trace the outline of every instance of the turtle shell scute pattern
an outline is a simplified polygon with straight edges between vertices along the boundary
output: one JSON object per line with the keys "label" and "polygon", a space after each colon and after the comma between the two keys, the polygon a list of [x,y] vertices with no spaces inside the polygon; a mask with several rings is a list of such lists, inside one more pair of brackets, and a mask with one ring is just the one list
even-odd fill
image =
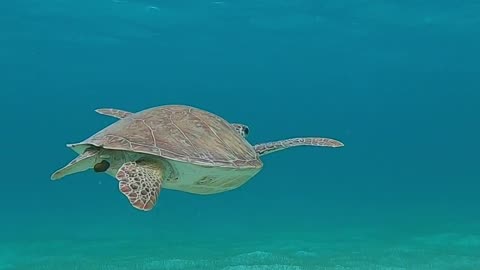
{"label": "turtle shell scute pattern", "polygon": [[255,149],[239,134],[232,127],[226,120],[209,112],[193,107],[181,105],[168,105],[148,109],[133,114],[116,122],[95,134],[83,142],[112,149],[126,150],[160,156],[180,161],[209,166],[261,168],[263,164],[259,159]]}

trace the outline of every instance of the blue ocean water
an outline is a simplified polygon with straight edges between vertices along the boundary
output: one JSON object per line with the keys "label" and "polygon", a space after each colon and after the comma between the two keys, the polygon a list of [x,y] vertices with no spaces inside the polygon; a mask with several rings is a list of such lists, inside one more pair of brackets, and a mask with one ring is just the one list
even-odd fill
{"label": "blue ocean water", "polygon": [[[203,269],[214,270],[295,269],[480,269],[479,123],[480,109],[480,4],[476,1],[364,1],[262,0],[258,1],[62,0],[22,0],[0,2],[0,94],[3,192],[0,198],[0,270],[41,269]],[[185,104],[208,110],[232,122],[245,123],[250,127],[249,141],[253,144],[300,136],[319,136],[339,139],[346,147],[332,148],[298,147],[263,156],[264,169],[246,184],[230,192],[205,196],[162,189],[156,209],[144,213],[133,208],[118,190],[118,182],[109,176],[88,171],[51,182],[50,175],[76,156],[65,144],[83,140],[116,120],[93,112],[98,108],[110,107],[134,112],[165,104]]]}

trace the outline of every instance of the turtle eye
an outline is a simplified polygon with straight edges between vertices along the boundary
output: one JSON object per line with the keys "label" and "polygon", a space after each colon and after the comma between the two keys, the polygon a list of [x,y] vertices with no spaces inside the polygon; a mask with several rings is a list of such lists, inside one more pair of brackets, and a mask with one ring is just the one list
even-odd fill
{"label": "turtle eye", "polygon": [[247,135],[249,134],[249,128],[248,127],[244,127],[244,134]]}
{"label": "turtle eye", "polygon": [[94,165],[94,168],[93,168],[95,172],[105,172],[110,167],[110,163],[104,160],[102,160],[102,161]]}

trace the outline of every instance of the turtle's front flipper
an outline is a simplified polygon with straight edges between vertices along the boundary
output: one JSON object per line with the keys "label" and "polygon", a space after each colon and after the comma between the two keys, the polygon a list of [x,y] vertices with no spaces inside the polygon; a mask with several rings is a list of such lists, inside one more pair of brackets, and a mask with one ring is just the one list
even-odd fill
{"label": "turtle's front flipper", "polygon": [[92,168],[96,159],[95,156],[101,151],[96,148],[88,148],[80,155],[65,166],[52,174],[51,177],[52,180],[58,180],[64,177],[64,176],[87,170],[88,169]]}
{"label": "turtle's front flipper", "polygon": [[133,113],[117,109],[109,108],[102,108],[100,109],[96,109],[95,111],[100,114],[114,117],[120,119],[127,117]]}
{"label": "turtle's front flipper", "polygon": [[155,206],[161,189],[164,171],[163,166],[158,162],[146,160],[139,160],[137,161],[124,163],[115,176],[119,182],[119,189],[129,200],[132,206],[140,210],[147,211],[151,210]]}
{"label": "turtle's front flipper", "polygon": [[330,147],[341,147],[345,145],[341,142],[333,139],[328,138],[309,137],[305,138],[295,138],[278,141],[254,145],[255,150],[259,155],[263,155],[272,153],[277,151],[286,149],[291,147],[300,146],[307,146]]}

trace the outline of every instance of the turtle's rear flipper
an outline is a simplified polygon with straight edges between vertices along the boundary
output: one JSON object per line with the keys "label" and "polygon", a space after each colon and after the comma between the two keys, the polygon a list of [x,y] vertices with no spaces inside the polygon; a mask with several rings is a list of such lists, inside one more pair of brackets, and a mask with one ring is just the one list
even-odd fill
{"label": "turtle's rear flipper", "polygon": [[95,160],[95,156],[99,153],[99,149],[89,148],[83,153],[62,168],[58,170],[51,175],[51,180],[58,180],[64,176],[87,170],[91,168],[94,164]]}
{"label": "turtle's rear flipper", "polygon": [[109,116],[114,117],[120,119],[130,116],[132,113],[125,111],[117,109],[109,108],[99,108],[101,109],[96,109],[95,111],[100,114]]}
{"label": "turtle's rear flipper", "polygon": [[140,210],[147,211],[151,210],[155,206],[161,189],[163,174],[163,169],[161,164],[157,162],[144,160],[140,160],[135,162],[128,162],[122,165],[122,167],[117,172],[116,177],[119,182],[119,189],[129,200],[132,206]]}

